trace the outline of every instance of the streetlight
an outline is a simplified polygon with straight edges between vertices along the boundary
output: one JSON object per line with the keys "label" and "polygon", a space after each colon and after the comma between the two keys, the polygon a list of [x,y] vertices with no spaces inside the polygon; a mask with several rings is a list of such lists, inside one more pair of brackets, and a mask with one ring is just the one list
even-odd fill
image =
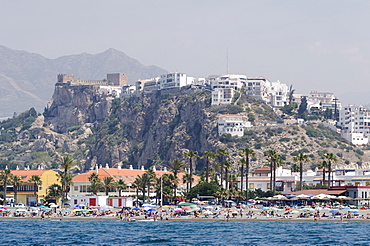
{"label": "streetlight", "polygon": [[[160,204],[162,208],[163,205],[163,172],[161,175],[161,199]],[[162,171],[162,168],[161,169]]]}

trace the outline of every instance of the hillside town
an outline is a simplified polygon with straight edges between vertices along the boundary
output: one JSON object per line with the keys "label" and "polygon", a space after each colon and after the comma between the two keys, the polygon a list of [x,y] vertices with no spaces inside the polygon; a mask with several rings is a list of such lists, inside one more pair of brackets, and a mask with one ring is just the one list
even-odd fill
{"label": "hillside town", "polygon": [[[354,105],[343,106],[333,92],[325,92],[311,91],[308,95],[298,94],[294,90],[292,85],[290,86],[279,81],[273,82],[263,77],[248,77],[244,75],[229,74],[225,75],[212,75],[205,78],[196,78],[188,76],[185,73],[174,72],[161,75],[155,78],[139,80],[133,85],[128,85],[128,75],[120,73],[107,75],[107,79],[103,80],[82,80],[74,78],[72,74],[62,74],[58,75],[57,85],[67,83],[73,86],[86,85],[94,85],[101,94],[108,94],[118,98],[136,96],[142,93],[154,93],[159,91],[164,94],[178,92],[183,88],[195,88],[199,89],[210,90],[212,94],[211,104],[215,107],[234,104],[238,99],[239,93],[244,93],[262,101],[272,108],[277,114],[277,109],[281,108],[292,103],[300,104],[304,97],[307,104],[306,108],[307,112],[311,113],[316,111],[328,112],[329,116],[326,125],[335,131],[339,132],[343,138],[355,145],[365,145],[369,143],[370,125],[370,110],[362,106],[352,106]],[[234,136],[243,136],[242,129],[252,126],[245,118],[240,129],[239,116],[235,121],[228,119],[228,127],[235,126],[235,129],[219,127],[219,134],[228,133]],[[296,116],[292,118],[294,123],[302,124],[304,121]],[[224,120],[224,116],[219,119],[220,126],[222,126]],[[289,119],[285,122],[292,122]]]}
{"label": "hillside town", "polygon": [[[151,79],[139,80],[133,85],[128,85],[128,76],[122,73],[108,74],[105,80],[83,80],[77,79],[71,74],[58,74],[56,86],[89,86],[93,88],[99,93],[118,98],[136,97],[142,94],[156,93],[159,91],[164,94],[180,92],[183,88],[208,90],[211,94],[211,107],[221,107],[234,104],[239,100],[241,94],[254,97],[272,108],[274,112],[292,103],[301,104],[303,100],[307,102],[306,110],[310,112],[319,111],[326,111],[330,113],[327,121],[322,123],[355,145],[368,145],[369,110],[360,106],[351,106],[343,107],[339,101],[333,93],[312,91],[308,96],[294,93],[293,87],[280,82],[271,82],[263,77],[250,78],[244,75],[213,75],[206,78],[196,78],[190,77],[183,73],[174,72],[165,74]],[[146,192],[155,204],[159,198],[163,203],[163,195],[154,184],[146,183],[141,186],[137,183],[138,177],[142,177],[151,173],[161,182],[164,175],[171,175],[175,169],[156,170],[155,166],[145,170],[143,166],[139,169],[134,169],[131,164],[127,170],[120,166],[112,168],[107,163],[104,167],[96,165],[95,169],[70,177],[70,182],[67,189],[56,185],[64,175],[53,170],[44,170],[41,166],[36,170],[24,169],[26,170],[3,170],[1,176],[3,180],[7,173],[10,177],[19,177],[19,183],[3,181],[2,189],[4,195],[3,204],[22,204],[33,205],[46,203],[51,201],[58,204],[68,203],[71,208],[79,204],[87,206],[95,206],[101,204],[118,207],[135,205],[134,197],[138,198],[138,193],[142,191],[144,200]],[[271,166],[249,171],[244,178],[243,173],[232,181],[228,181],[227,176],[214,176],[225,190],[245,191],[243,190],[266,192],[272,191],[287,194],[302,194],[302,187],[329,187],[320,190],[321,194],[334,195],[344,195],[352,199],[358,199],[353,204],[360,204],[370,197],[370,168],[354,166],[345,168],[334,166],[328,167],[324,166],[303,172],[296,169],[285,169],[281,166]],[[253,127],[253,122],[247,120],[243,115],[235,114],[219,114],[217,123],[219,136],[226,134],[237,137],[243,137],[245,130]],[[186,168],[177,170],[175,176],[184,181],[173,187],[173,194],[186,194],[195,186],[201,182],[202,177],[190,174],[190,181]],[[281,120],[286,124],[305,124],[304,120],[295,116]],[[61,189],[66,193],[59,196],[50,196],[51,192],[55,192]],[[199,156],[195,154],[190,157],[190,163]],[[98,184],[94,189],[94,182]],[[55,190],[49,191],[53,186]],[[125,185],[119,186],[119,182]]]}

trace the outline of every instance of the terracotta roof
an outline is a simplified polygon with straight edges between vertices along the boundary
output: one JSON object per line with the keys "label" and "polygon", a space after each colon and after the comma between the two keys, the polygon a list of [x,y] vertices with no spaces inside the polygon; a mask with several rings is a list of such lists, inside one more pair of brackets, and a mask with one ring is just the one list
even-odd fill
{"label": "terracotta roof", "polygon": [[254,173],[265,173],[270,172],[270,167],[264,167],[262,168],[256,169],[256,170],[252,172]]}
{"label": "terracotta roof", "polygon": [[11,173],[14,175],[22,177],[21,181],[26,182],[32,177],[30,176],[37,175],[41,177],[44,173],[48,171],[53,171],[51,170],[11,170]]}
{"label": "terracotta roof", "polygon": [[[137,176],[140,176],[148,170],[144,171],[140,169],[128,169],[108,168],[102,168],[98,169],[98,174],[102,181],[105,177],[112,177],[114,181],[119,181],[117,180],[122,179],[124,180],[126,184],[134,182]],[[72,182],[89,182],[88,178],[90,177],[91,173],[96,172],[96,170],[91,170],[91,171],[77,175],[72,179]],[[164,174],[170,174],[173,172],[157,171],[159,170],[155,171],[156,176],[159,177]],[[179,173],[178,176],[179,179],[182,179],[185,174],[186,173]],[[193,175],[193,179],[197,182],[200,178],[197,176]]]}
{"label": "terracotta roof", "polygon": [[232,114],[227,114],[223,115],[219,115],[218,117],[244,117],[242,115]]}
{"label": "terracotta roof", "polygon": [[308,194],[317,195],[321,194],[332,195],[340,195],[346,192],[346,189],[338,189],[334,190],[330,189],[331,190],[325,189],[312,189],[310,190],[304,190],[292,192],[286,193],[283,194],[286,195],[298,195],[303,194],[307,195]]}
{"label": "terracotta roof", "polygon": [[352,180],[363,181],[361,180],[365,181],[370,180],[370,177],[356,177],[352,178]]}

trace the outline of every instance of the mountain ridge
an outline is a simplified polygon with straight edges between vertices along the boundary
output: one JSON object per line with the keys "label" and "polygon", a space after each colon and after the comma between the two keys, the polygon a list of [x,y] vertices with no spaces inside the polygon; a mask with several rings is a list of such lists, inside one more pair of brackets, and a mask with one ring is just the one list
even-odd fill
{"label": "mountain ridge", "polygon": [[[57,74],[64,73],[73,73],[75,77],[88,80],[103,79],[109,73],[115,73],[119,72],[128,74],[130,84],[133,84],[137,79],[141,79],[155,77],[167,71],[154,65],[147,66],[142,64],[137,60],[126,55],[124,52],[111,48],[97,54],[84,53],[71,55],[62,56],[54,59],[48,58],[36,53],[32,53],[22,50],[14,50],[5,46],[0,45],[0,95],[6,95],[0,98],[0,119],[11,117],[14,112],[20,113],[32,107],[41,113],[53,94],[53,92]],[[14,84],[10,84],[9,78],[13,80]],[[42,100],[36,100],[31,94]],[[17,89],[18,86],[22,90]]]}

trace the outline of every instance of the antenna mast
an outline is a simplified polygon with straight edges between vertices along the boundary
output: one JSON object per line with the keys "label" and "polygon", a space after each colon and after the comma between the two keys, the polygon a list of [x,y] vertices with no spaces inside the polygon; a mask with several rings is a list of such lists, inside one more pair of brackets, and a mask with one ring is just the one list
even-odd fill
{"label": "antenna mast", "polygon": [[227,74],[229,74],[229,64],[228,53],[228,49],[227,47],[226,54],[226,61],[227,65],[226,63],[227,67]]}

